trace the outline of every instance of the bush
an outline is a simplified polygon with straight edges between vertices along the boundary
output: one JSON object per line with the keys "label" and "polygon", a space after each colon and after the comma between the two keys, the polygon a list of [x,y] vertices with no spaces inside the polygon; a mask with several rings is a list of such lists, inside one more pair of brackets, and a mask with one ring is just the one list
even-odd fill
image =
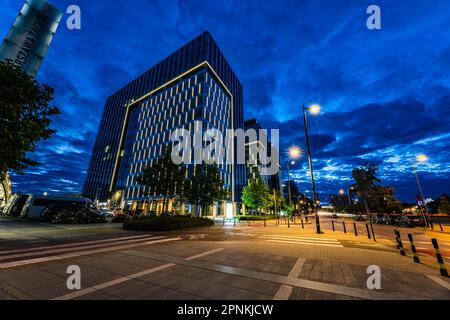
{"label": "bush", "polygon": [[212,226],[214,221],[204,218],[183,217],[179,216],[174,217],[162,216],[158,217],[148,217],[137,219],[126,220],[123,227],[127,230],[144,231],[162,231],[181,230],[190,228]]}
{"label": "bush", "polygon": [[112,220],[112,223],[124,223],[127,219],[127,215],[123,214],[118,214],[120,215],[115,215]]}
{"label": "bush", "polygon": [[72,211],[64,209],[50,217],[43,217],[48,221],[55,224],[81,224],[98,223],[102,223],[106,222],[105,218],[101,215],[95,213],[89,210],[84,210]]}

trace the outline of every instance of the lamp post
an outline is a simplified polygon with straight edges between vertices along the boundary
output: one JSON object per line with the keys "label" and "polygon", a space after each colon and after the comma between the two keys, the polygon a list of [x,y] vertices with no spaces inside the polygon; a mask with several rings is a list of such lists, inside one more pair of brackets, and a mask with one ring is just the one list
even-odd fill
{"label": "lamp post", "polygon": [[314,104],[306,108],[305,106],[302,107],[304,123],[306,139],[307,145],[308,159],[310,171],[312,188],[313,196],[313,200],[315,213],[316,227],[316,231],[319,235],[321,233],[319,216],[316,201],[316,191],[315,187],[313,170],[309,139],[308,130],[306,111],[308,111],[312,114],[315,115],[319,114],[321,109],[320,105],[316,104]]}
{"label": "lamp post", "polygon": [[[296,160],[302,157],[303,153],[302,149],[300,147],[296,146],[291,146],[288,150],[288,155],[291,160],[292,161],[286,163],[287,168],[288,180],[288,190],[289,206],[292,207],[291,187],[290,178],[290,165],[295,165],[295,161],[293,160]],[[291,219],[293,214],[291,211]]]}
{"label": "lamp post", "polygon": [[[414,173],[421,198],[423,202],[423,206],[426,212],[422,212],[423,217],[425,221],[427,227],[430,227],[430,223],[428,213],[428,209],[426,203],[426,202],[419,180],[414,159],[411,159],[411,161]],[[423,154],[419,154],[421,155],[416,156],[416,161],[423,163],[427,161],[428,157]]]}

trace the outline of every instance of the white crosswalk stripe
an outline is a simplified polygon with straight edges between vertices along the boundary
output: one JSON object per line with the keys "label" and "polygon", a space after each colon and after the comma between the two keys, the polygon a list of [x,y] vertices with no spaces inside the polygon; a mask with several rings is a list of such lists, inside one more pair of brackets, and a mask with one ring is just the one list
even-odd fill
{"label": "white crosswalk stripe", "polygon": [[47,246],[39,248],[34,248],[20,252],[20,250],[13,251],[12,254],[6,255],[4,251],[0,257],[0,269],[5,269],[20,266],[57,260],[93,254],[113,251],[133,248],[138,246],[149,245],[173,241],[180,240],[182,239],[178,237],[174,238],[168,238],[164,236],[151,236],[150,235],[143,237],[129,237],[92,241],[63,245]]}
{"label": "white crosswalk stripe", "polygon": [[263,239],[269,242],[282,243],[296,244],[309,245],[323,246],[336,247],[344,247],[337,239],[323,238],[317,238],[297,236],[283,235],[263,235],[258,238]]}

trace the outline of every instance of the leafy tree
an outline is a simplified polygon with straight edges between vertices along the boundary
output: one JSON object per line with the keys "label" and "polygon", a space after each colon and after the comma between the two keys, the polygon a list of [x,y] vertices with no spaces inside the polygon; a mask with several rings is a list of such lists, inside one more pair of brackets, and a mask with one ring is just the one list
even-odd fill
{"label": "leafy tree", "polygon": [[374,188],[381,180],[376,176],[378,169],[378,165],[374,163],[364,163],[361,167],[352,169],[352,175],[355,181],[354,188],[363,201],[365,205],[367,213],[370,214],[370,211],[368,206],[367,199],[370,193],[370,190]]}
{"label": "leafy tree", "polygon": [[153,163],[147,166],[142,174],[137,179],[138,183],[147,187],[147,194],[149,197],[149,201],[151,196],[163,196],[163,212],[168,212],[168,200],[177,194],[181,194],[184,186],[185,169],[187,168],[180,165],[177,165],[172,161],[170,152],[167,148],[165,152],[161,158],[153,160]]}
{"label": "leafy tree", "polygon": [[444,195],[443,194],[440,198],[440,200],[439,213],[443,213],[450,214],[450,206],[448,196]]}
{"label": "leafy tree", "polygon": [[273,203],[272,196],[270,191],[268,187],[263,183],[261,179],[253,180],[249,181],[247,186],[244,187],[243,192],[241,199],[246,206],[252,209],[259,211],[259,209],[267,209],[271,207]]}
{"label": "leafy tree", "polygon": [[221,177],[217,165],[210,165],[203,163],[202,164],[198,164],[193,167],[196,172],[185,179],[183,194],[189,202],[197,205],[197,216],[201,215],[200,209],[202,209],[218,201],[226,199],[228,195],[227,191],[224,187],[224,183]]}
{"label": "leafy tree", "polygon": [[402,212],[402,206],[400,201],[394,196],[395,192],[393,188],[389,186],[383,187],[384,186],[374,185],[370,190],[368,196],[368,202],[371,208],[378,213],[390,213],[394,212],[398,213]]}
{"label": "leafy tree", "polygon": [[31,77],[24,73],[9,60],[0,62],[0,143],[1,147],[0,158],[0,177],[4,177],[8,171],[15,172],[21,174],[26,167],[39,165],[39,163],[29,158],[26,154],[34,151],[38,142],[48,139],[55,131],[50,128],[51,122],[51,117],[60,113],[60,110],[55,106],[48,105],[53,99],[54,89],[46,84],[40,84]]}

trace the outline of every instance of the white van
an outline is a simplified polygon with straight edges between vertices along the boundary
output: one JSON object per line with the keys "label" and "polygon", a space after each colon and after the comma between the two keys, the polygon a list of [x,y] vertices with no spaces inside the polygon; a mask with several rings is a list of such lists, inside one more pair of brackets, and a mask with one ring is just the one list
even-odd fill
{"label": "white van", "polygon": [[86,198],[77,197],[57,196],[31,195],[25,204],[21,213],[21,216],[36,219],[40,219],[42,215],[43,211],[51,205],[64,204],[80,204],[85,207],[93,210],[97,210],[94,203],[90,199]]}

